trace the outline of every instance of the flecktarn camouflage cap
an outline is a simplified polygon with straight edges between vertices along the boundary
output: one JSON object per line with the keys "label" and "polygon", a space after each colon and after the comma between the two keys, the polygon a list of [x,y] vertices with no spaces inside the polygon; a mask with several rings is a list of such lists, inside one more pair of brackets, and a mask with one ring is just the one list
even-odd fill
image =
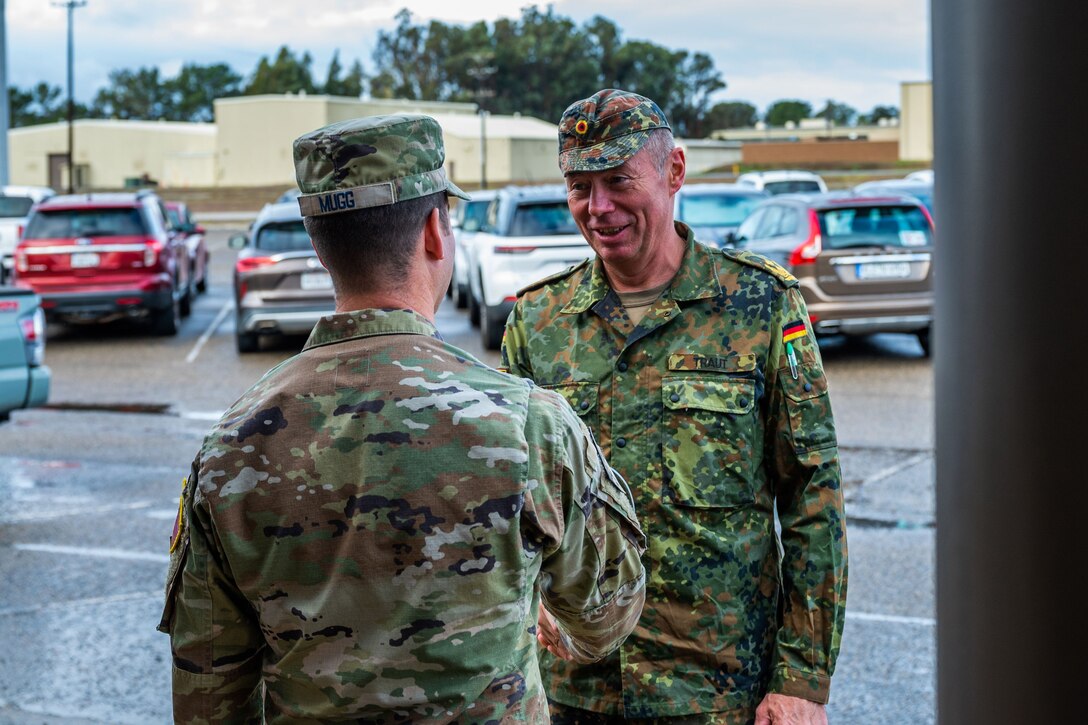
{"label": "flecktarn camouflage cap", "polygon": [[664,113],[654,101],[635,93],[614,89],[604,89],[587,98],[570,104],[559,121],[559,164],[562,172],[602,170],[618,166],[636,154],[649,138],[649,131],[659,128],[671,129]]}
{"label": "flecktarn camouflage cap", "polygon": [[444,170],[444,145],[440,125],[432,118],[424,115],[396,114],[351,119],[325,126],[297,138],[292,146],[297,184],[302,193],[298,201],[303,216],[317,216],[391,204],[420,197],[445,190],[461,199],[470,200],[469,196],[448,179]]}

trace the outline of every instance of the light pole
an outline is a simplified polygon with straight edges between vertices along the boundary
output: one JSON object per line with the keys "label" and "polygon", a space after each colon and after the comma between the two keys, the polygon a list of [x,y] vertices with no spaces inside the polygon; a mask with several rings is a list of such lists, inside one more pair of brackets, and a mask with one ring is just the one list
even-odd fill
{"label": "light pole", "polygon": [[73,147],[73,123],[74,111],[73,88],[73,12],[75,8],[86,5],[86,0],[53,0],[52,5],[67,8],[67,88],[68,92],[67,111],[67,121],[68,149],[67,153],[68,169],[68,194],[74,193],[74,183],[75,169]]}
{"label": "light pole", "polygon": [[485,65],[490,58],[484,54],[478,54],[475,59],[476,65],[467,72],[477,81],[476,99],[480,121],[480,151],[481,169],[480,176],[481,182],[480,189],[487,189],[486,167],[487,163],[486,117],[488,112],[483,108],[483,100],[494,96],[495,92],[491,89],[484,87],[486,83],[497,70],[494,66]]}
{"label": "light pole", "polygon": [[10,122],[10,114],[7,75],[6,18],[5,0],[0,0],[0,186],[7,185],[9,180],[8,139],[8,130]]}

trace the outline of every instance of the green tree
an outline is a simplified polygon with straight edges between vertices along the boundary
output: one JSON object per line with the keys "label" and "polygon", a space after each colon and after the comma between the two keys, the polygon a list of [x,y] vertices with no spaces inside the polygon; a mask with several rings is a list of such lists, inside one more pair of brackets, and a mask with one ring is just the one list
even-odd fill
{"label": "green tree", "polygon": [[166,84],[160,76],[158,68],[150,67],[142,67],[136,71],[124,70],[114,70],[109,73],[109,86],[98,91],[92,104],[93,113],[104,118],[154,120],[166,118],[168,109],[171,108],[171,94]]}
{"label": "green tree", "polygon": [[316,89],[311,72],[312,58],[309,52],[304,52],[301,56],[296,58],[293,52],[286,46],[281,46],[274,60],[270,62],[266,56],[261,58],[252,76],[243,91],[244,95],[295,93],[301,92],[316,93]]}
{"label": "green tree", "polygon": [[414,100],[444,100],[451,91],[446,70],[450,36],[456,32],[438,21],[433,21],[427,26],[413,24],[411,11],[403,9],[395,15],[399,25],[391,32],[380,31],[373,56],[378,72],[372,84],[372,94],[376,95]]}
{"label": "green tree", "polygon": [[570,18],[556,15],[551,5],[543,12],[535,6],[522,8],[522,15],[517,21],[501,20],[496,22],[494,42],[496,66],[495,85],[495,110],[504,113],[520,112],[546,119],[557,121],[572,100],[594,93],[599,83],[599,69],[589,49],[592,44],[586,32],[578,28]]}
{"label": "green tree", "polygon": [[164,116],[170,120],[197,122],[209,122],[214,120],[214,99],[239,95],[242,87],[242,77],[223,62],[206,66],[194,64],[185,64],[176,77],[167,81],[165,85],[169,94],[169,102]]}
{"label": "green tree", "polygon": [[674,128],[674,132],[682,136],[696,138],[704,137],[710,129],[704,127],[704,118],[708,111],[710,94],[727,87],[719,72],[714,67],[712,59],[704,53],[694,53],[689,58],[685,52],[685,57],[679,68],[679,82],[676,92],[678,96],[670,101],[671,107],[666,112]]}
{"label": "green tree", "polygon": [[864,125],[875,125],[884,120],[898,119],[900,114],[898,108],[894,106],[876,105],[868,114],[861,114],[858,118],[858,123]]}
{"label": "green tree", "polygon": [[[13,86],[9,87],[9,119],[10,127],[15,128],[39,124],[63,121],[67,119],[67,100],[60,87],[42,82],[25,90]],[[90,115],[86,105],[75,102],[72,115],[76,118],[83,118]]]}
{"label": "green tree", "polygon": [[850,125],[854,120],[857,115],[856,110],[849,105],[829,99],[823,109],[815,114],[815,118],[821,118],[837,125],[843,126]]}
{"label": "green tree", "polygon": [[330,62],[322,92],[329,95],[357,98],[362,94],[365,77],[362,66],[357,59],[346,76],[342,76],[343,70],[339,61],[339,51],[336,50]]}
{"label": "green tree", "polygon": [[804,101],[793,99],[789,100],[779,100],[770,105],[764,117],[765,122],[771,126],[783,126],[788,122],[797,123],[803,119],[810,118],[812,113],[812,106]]}
{"label": "green tree", "polygon": [[[624,43],[617,52],[617,70],[616,87],[635,92],[652,99],[659,105],[673,124],[677,123],[676,108],[681,99],[682,67],[687,57],[686,51],[673,51],[648,41],[635,40]],[[679,132],[674,126],[674,131]]]}
{"label": "green tree", "polygon": [[748,102],[743,101],[719,102],[709,109],[704,119],[704,126],[709,131],[724,129],[753,127],[759,118],[756,106]]}
{"label": "green tree", "polygon": [[584,29],[592,44],[591,48],[594,54],[599,70],[599,81],[602,88],[619,86],[619,54],[623,45],[622,34],[620,30],[613,21],[598,15],[594,17],[584,25]]}

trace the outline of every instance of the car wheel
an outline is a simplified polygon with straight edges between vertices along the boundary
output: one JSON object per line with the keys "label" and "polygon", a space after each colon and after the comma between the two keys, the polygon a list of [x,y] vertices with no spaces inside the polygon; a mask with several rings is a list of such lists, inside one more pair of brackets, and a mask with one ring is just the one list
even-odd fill
{"label": "car wheel", "polygon": [[206,292],[208,288],[208,279],[210,264],[210,260],[208,255],[205,255],[204,262],[202,268],[202,274],[197,282],[196,287],[198,293],[202,294]]}
{"label": "car wheel", "polygon": [[504,324],[505,320],[500,320],[497,314],[486,308],[482,308],[480,312],[480,328],[482,341],[485,349],[496,351],[500,349],[504,331]]}
{"label": "car wheel", "polygon": [[931,340],[932,326],[931,326],[917,332],[916,335],[922,348],[924,357],[931,357]]}
{"label": "car wheel", "polygon": [[456,282],[452,282],[453,292],[453,299],[456,309],[464,309],[468,307],[469,301],[469,292],[466,285],[463,285]]}
{"label": "car wheel", "polygon": [[243,329],[243,323],[241,315],[236,315],[236,322],[235,331],[237,352],[242,353],[256,352],[259,348],[259,335],[255,332],[248,332]]}
{"label": "car wheel", "polygon": [[469,322],[475,327],[480,325],[481,309],[481,305],[474,295],[470,290],[468,297]]}
{"label": "car wheel", "polygon": [[182,317],[187,317],[191,314],[192,308],[192,300],[195,295],[192,284],[191,277],[189,284],[182,295],[179,301],[179,310]]}
{"label": "car wheel", "polygon": [[248,332],[236,332],[236,345],[238,353],[245,353],[256,352],[259,348],[259,339],[256,333]]}
{"label": "car wheel", "polygon": [[153,311],[151,321],[153,330],[156,335],[163,336],[172,336],[177,334],[180,328],[182,315],[181,310],[181,304],[180,300],[171,295],[172,302],[169,306]]}

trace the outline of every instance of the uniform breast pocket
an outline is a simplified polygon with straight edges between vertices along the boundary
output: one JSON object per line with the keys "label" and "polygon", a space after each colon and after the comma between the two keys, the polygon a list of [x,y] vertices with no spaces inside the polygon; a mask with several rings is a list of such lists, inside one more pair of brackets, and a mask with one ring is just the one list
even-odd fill
{"label": "uniform breast pocket", "polygon": [[595,437],[599,436],[598,419],[598,384],[594,382],[574,382],[540,386],[560,393],[589,429]]}
{"label": "uniform breast pocket", "polygon": [[728,508],[750,505],[754,499],[752,476],[759,463],[754,441],[755,380],[718,376],[704,377],[665,378],[662,383],[663,407],[663,432],[664,494],[667,501],[679,505],[704,508]]}

